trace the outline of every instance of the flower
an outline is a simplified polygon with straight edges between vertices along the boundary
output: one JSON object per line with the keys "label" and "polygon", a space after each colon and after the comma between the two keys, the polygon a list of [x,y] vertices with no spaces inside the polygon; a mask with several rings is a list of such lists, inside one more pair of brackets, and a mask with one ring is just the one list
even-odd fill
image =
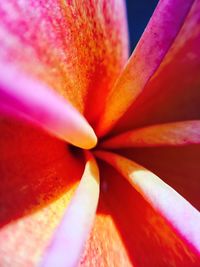
{"label": "flower", "polygon": [[[123,0],[97,1],[11,0],[2,2],[0,8],[0,92],[1,128],[0,151],[1,173],[1,204],[0,258],[1,266],[34,266],[41,262],[42,266],[74,266],[78,264],[87,266],[199,266],[200,239],[199,188],[199,173],[200,123],[199,116],[200,56],[199,52],[200,36],[200,0],[166,0],[160,1],[140,41],[127,63],[128,48],[126,19]],[[95,222],[89,240],[85,243],[95,217]],[[99,204],[96,217],[95,213],[99,198]]]}

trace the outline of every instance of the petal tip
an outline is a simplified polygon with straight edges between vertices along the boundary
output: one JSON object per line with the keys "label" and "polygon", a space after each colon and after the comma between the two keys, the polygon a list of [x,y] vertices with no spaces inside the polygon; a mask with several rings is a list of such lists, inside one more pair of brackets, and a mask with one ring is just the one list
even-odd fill
{"label": "petal tip", "polygon": [[94,148],[97,144],[98,140],[96,135],[93,129],[92,128],[91,126],[89,130],[88,128],[87,138],[85,139],[83,145],[82,143],[82,148],[86,149],[90,149]]}

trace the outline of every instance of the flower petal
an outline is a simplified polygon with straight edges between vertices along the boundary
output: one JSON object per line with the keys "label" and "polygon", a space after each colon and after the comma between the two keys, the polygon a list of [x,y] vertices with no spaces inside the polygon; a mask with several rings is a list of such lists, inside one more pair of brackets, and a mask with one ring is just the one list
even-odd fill
{"label": "flower petal", "polygon": [[35,78],[39,79],[68,99],[81,113],[85,113],[90,120],[94,119],[99,113],[102,108],[106,95],[110,90],[113,83],[127,60],[128,50],[128,44],[126,18],[125,9],[123,0],[99,1],[78,1],[38,0],[11,0],[2,2],[0,8],[0,61],[5,65],[9,63],[29,74]]}
{"label": "flower petal", "polygon": [[99,151],[95,153],[95,155],[106,161],[119,171],[132,185],[137,191],[141,193],[144,198],[153,206],[155,210],[159,211],[171,224],[182,237],[200,253],[200,231],[199,227],[200,223],[200,213],[193,207],[182,197],[174,190],[154,174],[146,169],[130,160],[112,153]]}
{"label": "flower petal", "polygon": [[51,235],[61,218],[84,170],[84,160],[82,156],[71,151],[66,143],[50,136],[46,133],[26,124],[12,120],[0,119],[0,171],[1,175],[0,198],[0,205],[1,209],[0,218],[0,258],[1,266],[13,266],[17,267],[36,266],[43,251]]}
{"label": "flower petal", "polygon": [[[95,220],[94,226],[89,239],[86,244],[84,253],[81,259],[79,266],[84,267],[82,266],[88,267],[88,266],[92,267],[101,266],[114,266],[118,267],[123,266],[132,267],[131,259],[129,258],[129,254],[123,242],[123,240],[112,216],[112,212],[110,208],[107,204],[105,200],[105,196],[101,191],[100,203],[98,207],[98,211]],[[113,198],[112,192],[110,192]],[[122,214],[120,215],[124,218]]]}
{"label": "flower petal", "polygon": [[[135,100],[130,108],[120,120],[115,129],[113,129],[115,133],[152,124],[164,123],[172,121],[179,121],[199,119],[200,109],[200,66],[200,29],[199,25],[200,21],[200,0],[195,0],[191,9],[185,20],[183,25],[170,49],[157,70],[146,85],[139,97]],[[185,5],[191,1],[184,1]],[[177,8],[177,10],[183,9],[181,5],[181,8]]]}
{"label": "flower petal", "polygon": [[97,215],[92,233],[86,246],[86,250],[81,262],[80,266],[90,267],[103,266],[116,266],[114,267],[129,266],[145,267],[154,266],[172,266],[181,267],[185,266],[195,267],[199,266],[200,258],[177,234],[175,230],[167,223],[165,219],[154,210],[149,204],[116,170],[109,165],[99,160],[97,161],[100,168],[101,180],[101,189],[100,200]]}
{"label": "flower petal", "polygon": [[171,123],[161,124],[146,127],[137,129],[123,133],[107,140],[102,143],[100,147],[107,148],[117,149],[119,148],[142,147],[168,146],[181,146],[195,144],[200,144],[200,120],[192,121],[187,121]]}
{"label": "flower petal", "polygon": [[194,145],[180,146],[150,147],[142,147],[138,148],[136,147],[128,149],[128,148],[118,151],[120,154],[136,162],[155,173],[158,177],[162,177],[163,181],[167,183],[186,199],[195,207],[200,211],[200,200],[199,196],[200,186],[199,179],[200,181],[200,166],[199,161],[200,147],[199,143]]}
{"label": "flower petal", "polygon": [[87,157],[87,161],[83,175],[82,179],[76,192],[70,204],[64,217],[55,234],[51,244],[47,250],[42,262],[41,266],[57,266],[61,267],[68,266],[77,266],[80,260],[84,247],[87,238],[92,226],[92,223],[94,219],[99,197],[99,173],[97,165],[92,155],[88,151]]}
{"label": "flower petal", "polygon": [[[192,13],[193,1],[197,5],[194,11],[198,12],[199,6],[195,1],[191,0],[187,1],[183,0],[163,0],[165,1],[160,1],[143,35],[140,41],[132,55],[125,69],[115,85],[109,97],[108,97],[106,106],[103,114],[101,117],[96,129],[97,134],[101,136],[106,134],[116,123],[134,102],[143,91],[159,68],[161,63],[165,58],[171,47],[176,40],[183,25],[192,26],[187,21],[188,14]],[[190,28],[191,35],[194,36],[193,32]],[[133,121],[132,117],[129,116],[129,120]],[[173,70],[176,74],[176,70],[173,66]],[[198,25],[197,21],[194,25]],[[168,82],[172,81],[170,78]],[[195,18],[191,19],[195,21]]]}
{"label": "flower petal", "polygon": [[52,134],[72,144],[86,149],[91,148],[96,145],[97,139],[93,130],[84,118],[80,115],[76,109],[54,92],[50,90],[47,86],[40,83],[29,78],[9,67],[0,65],[0,110],[10,113],[15,116],[24,115],[23,119],[27,119],[29,121],[38,125]]}

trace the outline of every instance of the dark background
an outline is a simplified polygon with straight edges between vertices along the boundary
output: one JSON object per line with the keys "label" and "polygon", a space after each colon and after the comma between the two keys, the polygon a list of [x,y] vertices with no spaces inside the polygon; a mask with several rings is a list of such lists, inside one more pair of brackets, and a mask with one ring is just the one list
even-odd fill
{"label": "dark background", "polygon": [[156,6],[158,2],[158,0],[126,0],[128,18],[129,28],[130,43],[130,47],[131,51],[133,50],[145,28]]}

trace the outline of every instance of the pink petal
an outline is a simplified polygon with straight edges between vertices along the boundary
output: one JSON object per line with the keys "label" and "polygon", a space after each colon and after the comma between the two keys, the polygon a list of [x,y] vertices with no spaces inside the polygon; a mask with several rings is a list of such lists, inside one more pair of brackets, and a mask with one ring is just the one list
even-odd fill
{"label": "pink petal", "polygon": [[88,153],[87,156],[87,161],[82,179],[78,188],[72,200],[62,221],[55,234],[51,244],[47,250],[42,262],[41,266],[52,267],[58,266],[60,267],[73,266],[77,266],[83,251],[86,240],[91,229],[95,214],[98,202],[99,194],[99,173],[97,165],[95,160],[92,155]]}
{"label": "pink petal", "polygon": [[118,149],[116,148],[144,147],[167,146],[181,146],[193,144],[200,144],[200,121],[194,121],[187,121],[171,123],[161,124],[146,127],[137,129],[130,131],[124,133],[116,136],[105,141],[101,145],[101,147],[106,148],[111,148]]}
{"label": "pink petal", "polygon": [[[106,134],[116,123],[134,102],[143,91],[152,77],[155,73],[176,39],[183,24],[186,20],[186,18],[189,13],[194,1],[192,0],[187,1],[183,0],[164,0],[160,1],[143,35],[140,41],[132,55],[125,69],[115,85],[107,100],[107,103],[103,114],[100,119],[96,129],[97,134],[101,136]],[[132,116],[128,119],[132,121]]]}
{"label": "pink petal", "polygon": [[106,161],[119,171],[130,183],[137,191],[141,193],[144,198],[153,206],[155,210],[159,211],[171,224],[183,238],[197,250],[200,255],[200,213],[192,206],[182,197],[174,190],[154,174],[141,166],[132,161],[112,153],[99,151],[94,153],[95,155]]}
{"label": "pink petal", "polygon": [[83,117],[66,101],[45,85],[41,83],[29,78],[18,72],[10,66],[4,66],[0,65],[0,110],[9,114],[26,119],[32,123],[38,125],[52,134],[74,145],[87,149],[95,146],[97,140],[94,131]]}
{"label": "pink petal", "polygon": [[[164,123],[172,121],[179,121],[199,119],[200,109],[200,66],[200,26],[200,0],[195,0],[193,4],[177,36],[168,52],[157,70],[148,82],[142,92],[119,122],[114,129],[115,133],[152,124]],[[183,5],[188,3],[191,1],[184,1],[184,4],[180,6],[177,10],[181,10]]]}
{"label": "pink petal", "polygon": [[35,78],[39,79],[68,99],[81,113],[85,113],[90,120],[95,119],[103,107],[103,103],[116,78],[121,71],[127,59],[128,53],[128,44],[126,18],[125,5],[123,0],[104,0],[97,3],[96,1],[83,1],[33,0],[11,0],[7,1],[3,1],[0,6],[0,63],[12,64],[20,70],[22,70]]}

